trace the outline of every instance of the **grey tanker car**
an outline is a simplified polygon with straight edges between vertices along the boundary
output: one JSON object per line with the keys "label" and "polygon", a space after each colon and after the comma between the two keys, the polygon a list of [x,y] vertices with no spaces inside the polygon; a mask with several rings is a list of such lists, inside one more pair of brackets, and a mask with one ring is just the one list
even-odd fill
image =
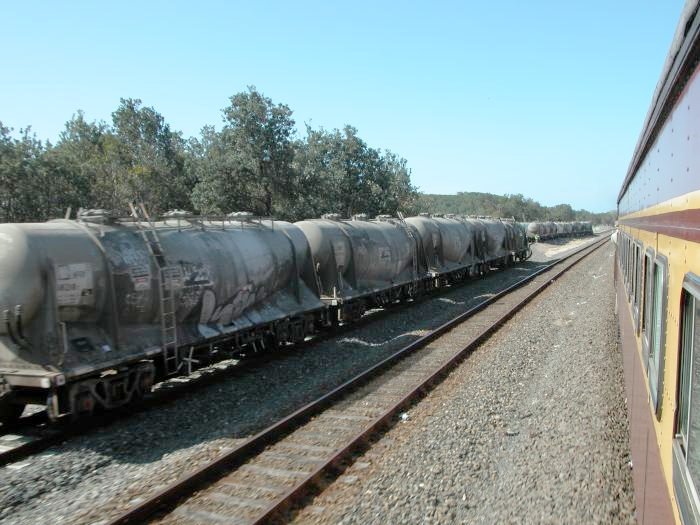
{"label": "grey tanker car", "polygon": [[156,377],[183,369],[183,358],[196,359],[188,350],[201,350],[201,346],[228,339],[232,345],[266,344],[258,327],[274,325],[281,340],[302,339],[307,326],[322,320],[326,312],[316,292],[316,284],[307,241],[299,229],[290,223],[233,221],[199,222],[178,219],[154,223],[154,229],[144,230],[137,222],[111,220],[99,213],[76,221],[62,220],[39,224],[0,224],[0,310],[4,319],[0,327],[0,370],[5,392],[2,411],[12,415],[26,402],[46,403],[54,417],[64,413],[89,412],[96,404],[111,408],[127,402],[149,390]]}
{"label": "grey tanker car", "polygon": [[541,240],[546,240],[565,237],[593,235],[592,225],[589,221],[563,222],[536,222],[530,222],[527,226],[527,237],[530,242],[537,242]]}
{"label": "grey tanker car", "polygon": [[383,216],[371,221],[362,216],[357,216],[352,220],[340,220],[336,215],[328,215],[321,219],[306,220],[296,223],[308,240],[319,278],[320,298],[328,305],[334,307],[330,318],[335,321],[349,322],[360,317],[367,308],[379,306],[415,296],[435,288],[488,272],[491,267],[504,267],[529,256],[528,244],[523,230],[515,223],[496,220],[482,220],[421,216],[403,219]]}
{"label": "grey tanker car", "polygon": [[95,407],[112,408],[129,402],[149,391],[155,381],[170,375],[187,374],[194,367],[241,352],[256,352],[299,341],[321,329],[358,318],[366,309],[414,297],[432,289],[485,273],[493,267],[503,267],[530,256],[525,231],[515,222],[422,216],[405,219],[382,216],[375,220],[339,220],[335,217],[291,223],[269,220],[253,220],[248,214],[238,214],[212,221],[185,215],[155,222],[113,218],[103,212],[85,212],[76,220],[0,225],[0,421],[18,417],[26,403],[46,404],[50,418],[91,413]]}

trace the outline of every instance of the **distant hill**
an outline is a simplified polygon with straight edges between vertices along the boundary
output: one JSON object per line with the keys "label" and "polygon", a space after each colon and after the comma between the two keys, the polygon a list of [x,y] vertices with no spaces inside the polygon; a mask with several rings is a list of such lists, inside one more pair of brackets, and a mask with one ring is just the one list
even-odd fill
{"label": "distant hill", "polygon": [[466,215],[489,215],[495,217],[514,217],[517,221],[526,222],[537,220],[555,220],[568,221],[583,220],[590,221],[594,224],[613,224],[616,217],[616,210],[602,213],[593,213],[586,210],[574,210],[569,204],[561,204],[549,207],[520,194],[499,196],[494,194],[475,192],[459,192],[455,195],[419,194],[416,203],[417,212],[428,211],[435,213],[450,213]]}

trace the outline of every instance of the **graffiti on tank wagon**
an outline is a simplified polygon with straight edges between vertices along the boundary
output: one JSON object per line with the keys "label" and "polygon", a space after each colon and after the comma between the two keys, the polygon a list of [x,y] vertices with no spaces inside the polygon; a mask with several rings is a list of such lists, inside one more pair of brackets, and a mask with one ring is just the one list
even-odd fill
{"label": "graffiti on tank wagon", "polygon": [[176,284],[180,285],[179,303],[178,307],[188,316],[194,313],[206,291],[214,289],[214,283],[209,268],[200,263],[193,263],[180,260],[181,280]]}
{"label": "graffiti on tank wagon", "polygon": [[222,303],[218,303],[214,290],[206,290],[202,297],[199,324],[216,324],[225,326],[232,324],[233,320],[239,317],[243,311],[256,302],[256,294],[252,283],[248,283],[237,292],[234,296]]}
{"label": "graffiti on tank wagon", "polygon": [[267,294],[264,287],[256,287],[253,283],[249,282],[236,290],[233,296],[228,295],[233,291],[229,288],[221,289],[217,285],[213,273],[209,267],[201,263],[195,263],[180,261],[181,275],[178,307],[183,317],[189,318],[198,323],[200,335],[208,336],[212,330],[222,331],[219,327],[229,326],[233,324],[234,320],[240,317],[247,308],[256,303],[259,297],[265,297]]}
{"label": "graffiti on tank wagon", "polygon": [[234,296],[222,302],[217,301],[216,292],[212,289],[204,290],[199,305],[199,321],[197,328],[200,336],[209,337],[228,332],[235,328],[235,322],[243,317],[244,311],[257,302],[260,297],[264,298],[267,294],[264,288],[256,288],[252,283],[248,283],[236,292]]}
{"label": "graffiti on tank wagon", "polygon": [[183,285],[186,286],[201,286],[199,287],[213,286],[213,281],[211,275],[210,269],[202,263],[197,263],[181,262],[181,266],[183,275]]}

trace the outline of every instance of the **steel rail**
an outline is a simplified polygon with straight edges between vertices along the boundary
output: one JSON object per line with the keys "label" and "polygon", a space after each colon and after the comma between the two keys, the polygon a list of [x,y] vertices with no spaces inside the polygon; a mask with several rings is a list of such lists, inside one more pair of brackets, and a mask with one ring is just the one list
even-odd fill
{"label": "steel rail", "polygon": [[304,497],[313,487],[317,487],[320,479],[335,470],[342,470],[338,467],[355,452],[365,446],[371,437],[390,425],[392,421],[407,408],[423,397],[438,384],[472,351],[487,339],[515,314],[565,273],[586,257],[605,244],[608,240],[604,240],[597,243],[579,258],[540,285],[529,295],[510,308],[492,324],[483,330],[452,357],[447,360],[433,373],[382,415],[378,417],[350,440],[322,465],[261,513],[251,524],[256,525],[266,523]]}
{"label": "steel rail", "polygon": [[[448,289],[463,286],[475,280],[469,279],[462,282],[455,283],[449,288],[439,288],[408,301],[386,305],[382,308],[375,309],[358,320],[348,324],[339,325],[331,331],[320,331],[304,341],[280,347],[272,352],[239,358],[238,362],[222,369],[213,366],[227,359],[211,363],[206,369],[205,375],[181,383],[175,383],[170,387],[150,393],[136,403],[131,404],[76,421],[60,421],[50,424],[44,410],[23,418],[16,423],[0,427],[4,434],[0,436],[0,466],[19,461],[69,439],[86,434],[94,430],[106,427],[133,415],[176,401],[179,397],[223,380],[256,370],[273,360],[333,338],[381,319],[393,313],[407,309],[439,296]],[[497,275],[497,271],[492,271],[488,275]]]}
{"label": "steel rail", "polygon": [[[437,288],[411,300],[388,304],[367,313],[358,320],[336,326],[331,330],[323,330],[298,343],[281,346],[270,352],[222,359],[211,363],[206,367],[197,371],[206,370],[205,375],[180,383],[170,383],[172,386],[149,393],[136,402],[104,412],[73,421],[61,419],[53,424],[49,422],[45,410],[26,417],[21,418],[18,422],[0,427],[0,466],[19,461],[69,439],[86,434],[94,430],[106,427],[133,415],[176,401],[179,397],[218,382],[256,370],[273,360],[327,340],[338,337],[350,331],[364,326],[397,312],[405,310],[439,296],[446,291],[475,281],[473,278],[454,283],[448,288]],[[223,369],[215,368],[216,364],[228,360],[239,361]],[[499,270],[493,270],[488,275],[497,275]]]}
{"label": "steel rail", "polygon": [[251,437],[239,445],[191,472],[110,520],[108,525],[121,525],[144,522],[158,513],[175,507],[177,502],[208,484],[212,484],[261,452],[265,447],[287,435],[339,399],[417,350],[424,347],[448,331],[504,297],[557,266],[577,256],[581,256],[542,283],[536,290],[507,311],[495,322],[485,329],[416,388],[358,434],[350,442],[338,449],[332,457],[261,513],[253,523],[262,523],[287,508],[304,495],[320,478],[333,469],[338,469],[339,464],[368,437],[392,420],[400,410],[420,397],[469,352],[560,276],[585,257],[605,244],[610,238],[606,236],[599,240],[588,244],[527,276],[447,322],[315,400]]}
{"label": "steel rail", "polygon": [[50,432],[45,411],[40,411],[27,416],[22,417],[17,421],[7,424],[1,426],[2,434],[0,436],[0,467],[23,458],[43,448],[43,441]]}

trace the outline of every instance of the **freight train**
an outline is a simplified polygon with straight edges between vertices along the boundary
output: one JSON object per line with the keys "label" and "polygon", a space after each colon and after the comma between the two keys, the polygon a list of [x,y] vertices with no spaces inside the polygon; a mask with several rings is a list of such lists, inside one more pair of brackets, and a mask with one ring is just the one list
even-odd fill
{"label": "freight train", "polygon": [[218,218],[203,218],[176,211],[152,220],[141,206],[130,217],[118,218],[103,210],[81,211],[75,220],[63,219],[42,223],[0,224],[0,421],[7,422],[19,417],[26,403],[45,404],[50,418],[79,417],[100,409],[112,409],[142,397],[163,377],[190,373],[193,368],[234,355],[261,352],[302,341],[316,332],[358,319],[366,310],[414,298],[439,288],[525,260],[530,254],[525,230],[513,221],[422,215],[410,218],[383,216],[370,220],[361,215],[345,221],[334,215],[295,223],[257,218],[241,212]]}
{"label": "freight train", "polygon": [[617,234],[616,292],[629,416],[631,461],[637,507],[637,520],[641,523],[700,523],[700,319],[700,156],[700,0],[690,0],[685,5],[677,31],[628,170],[618,196],[619,230]]}
{"label": "freight train", "polygon": [[593,235],[592,223],[588,221],[562,222],[553,222],[531,222],[526,225],[527,231],[527,237],[530,242],[538,242],[542,240],[546,240],[567,237]]}

